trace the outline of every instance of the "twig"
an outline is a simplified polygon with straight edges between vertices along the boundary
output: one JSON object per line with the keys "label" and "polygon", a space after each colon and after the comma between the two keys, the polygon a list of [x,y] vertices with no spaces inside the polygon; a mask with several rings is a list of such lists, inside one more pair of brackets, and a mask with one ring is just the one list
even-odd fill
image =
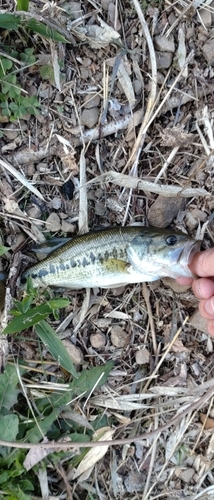
{"label": "twig", "polygon": [[152,40],[150,33],[141,8],[140,4],[138,0],[132,0],[142,26],[144,33],[145,38],[147,42],[150,56],[151,68],[151,87],[149,96],[146,110],[143,121],[131,154],[129,159],[124,169],[124,172],[131,163],[135,163],[137,159],[142,148],[144,140],[146,128],[152,111],[154,107],[156,95],[157,87],[157,68],[156,57]]}
{"label": "twig", "polygon": [[109,171],[108,173],[101,174],[101,175],[87,182],[87,184],[100,183],[104,181],[113,183],[121,187],[130,188],[141,190],[147,192],[152,192],[167,197],[181,196],[182,197],[188,198],[200,196],[210,196],[209,192],[202,188],[185,188],[171,185],[155,184],[155,183],[137,178],[130,177],[129,175],[121,174],[113,171]]}
{"label": "twig", "polygon": [[[113,446],[134,443],[132,442],[136,442],[153,437],[165,431],[170,427],[177,424],[182,420],[184,416],[195,410],[197,410],[204,404],[208,402],[209,398],[213,396],[214,392],[214,388],[213,386],[197,400],[181,409],[179,413],[165,424],[154,430],[150,432],[141,434],[135,437],[122,439],[117,439],[108,441],[108,446]],[[12,448],[23,449],[40,448],[59,450],[68,450],[73,448],[77,449],[82,448],[90,448],[98,446],[106,446],[106,441],[92,442],[54,442],[54,441],[47,443],[34,443],[12,442],[8,441],[0,440],[0,446],[8,447]]]}

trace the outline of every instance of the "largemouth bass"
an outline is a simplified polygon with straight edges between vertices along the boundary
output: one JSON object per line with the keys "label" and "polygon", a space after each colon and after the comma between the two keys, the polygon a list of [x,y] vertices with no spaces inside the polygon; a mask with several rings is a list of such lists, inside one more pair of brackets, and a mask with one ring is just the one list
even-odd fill
{"label": "largemouth bass", "polygon": [[118,227],[104,229],[74,237],[59,248],[51,253],[48,257],[26,270],[23,275],[24,281],[28,276],[32,277],[34,286],[50,286],[77,289],[89,287],[99,287],[103,288],[114,287],[131,283],[137,283],[147,281],[154,281],[163,277],[170,277],[174,278],[182,276],[193,277],[188,265],[193,254],[200,249],[200,242],[191,238],[186,234],[169,230],[136,226]]}

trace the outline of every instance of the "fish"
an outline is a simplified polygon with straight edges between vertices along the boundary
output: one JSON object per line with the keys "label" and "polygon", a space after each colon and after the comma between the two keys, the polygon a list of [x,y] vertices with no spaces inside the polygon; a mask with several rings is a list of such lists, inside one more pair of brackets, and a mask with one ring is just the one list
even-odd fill
{"label": "fish", "polygon": [[187,234],[171,229],[163,229],[151,227],[133,226],[126,227],[115,227],[102,229],[76,236],[62,245],[51,253],[43,260],[26,269],[22,276],[22,283],[26,282],[28,275],[32,278],[33,286],[54,287],[76,289],[100,287],[101,288],[111,288],[134,283],[151,282],[164,277],[176,278],[181,276],[193,278],[194,277],[188,266],[193,255],[200,250],[201,242],[192,238]]}

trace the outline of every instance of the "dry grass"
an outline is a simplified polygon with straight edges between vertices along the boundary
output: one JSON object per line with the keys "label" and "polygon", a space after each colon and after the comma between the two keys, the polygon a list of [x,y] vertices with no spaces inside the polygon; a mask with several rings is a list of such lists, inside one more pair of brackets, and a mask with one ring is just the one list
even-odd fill
{"label": "dry grass", "polygon": [[[55,70],[50,82],[42,81],[38,71],[39,63],[26,76],[27,88],[35,87],[41,101],[41,111],[37,119],[21,120],[14,125],[12,135],[3,134],[12,124],[2,123],[1,147],[5,157],[1,162],[1,209],[3,241],[15,250],[25,243],[27,236],[41,242],[47,233],[63,236],[74,231],[85,232],[89,229],[109,225],[139,222],[146,224],[155,218],[154,203],[159,200],[157,225],[165,227],[170,216],[172,198],[176,207],[170,224],[193,235],[204,234],[203,247],[207,248],[213,242],[213,228],[211,216],[213,208],[212,189],[214,140],[213,135],[213,65],[205,62],[203,45],[212,39],[211,26],[204,26],[204,14],[198,6],[167,2],[159,7],[148,6],[143,14],[139,1],[133,0],[133,4],[85,3],[83,14],[70,19],[64,10],[65,5],[41,2],[43,9],[35,14],[52,26],[60,26],[61,31],[72,43],[64,47],[56,45],[55,50],[46,42],[34,38],[35,53],[46,53]],[[91,448],[93,468],[78,479],[70,474],[68,464],[59,463],[58,472],[65,484],[66,498],[150,500],[163,499],[205,500],[214,497],[213,454],[213,432],[214,422],[213,399],[213,344],[202,321],[195,327],[192,317],[197,309],[197,302],[190,289],[183,289],[168,281],[104,291],[71,292],[70,329],[73,333],[72,339],[83,352],[85,366],[100,364],[113,359],[114,367],[107,384],[90,396],[85,404],[77,402],[75,410],[90,423],[99,414],[106,417],[111,429],[105,438],[119,440],[120,445],[105,448],[94,466],[93,459],[96,448]],[[157,35],[174,36],[175,47],[169,67],[156,67]],[[176,57],[178,31],[181,27],[184,31],[186,56],[181,68]],[[70,178],[76,187],[74,197],[69,199],[61,189]],[[91,334],[105,334],[105,345],[92,346]],[[53,213],[57,214],[60,229],[56,231],[46,217]],[[87,128],[84,113],[88,109],[98,119]],[[57,57],[64,62],[60,82],[57,70]],[[86,97],[97,104],[86,109]],[[213,18],[213,8],[206,4],[206,9]],[[29,345],[22,343],[23,358]],[[100,17],[107,24],[100,27]],[[33,3],[33,16],[38,5]]]}

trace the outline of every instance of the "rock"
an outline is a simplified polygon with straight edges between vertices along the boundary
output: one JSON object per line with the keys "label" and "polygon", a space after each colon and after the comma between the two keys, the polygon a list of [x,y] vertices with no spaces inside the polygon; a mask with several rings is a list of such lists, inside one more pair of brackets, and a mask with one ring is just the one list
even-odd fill
{"label": "rock", "polygon": [[198,310],[196,310],[191,317],[189,321],[190,325],[194,328],[208,335],[207,324],[206,320],[201,316]]}
{"label": "rock", "polygon": [[176,293],[183,293],[187,291],[187,290],[191,288],[191,285],[180,285],[177,281],[172,278],[167,277],[162,279],[163,283],[168,287],[169,287]]}
{"label": "rock", "polygon": [[[26,208],[26,213],[31,217],[35,219],[40,219],[42,214],[41,210],[38,205],[31,205]],[[33,221],[34,223],[37,221]]]}
{"label": "rock", "polygon": [[100,97],[97,93],[96,95],[92,94],[88,94],[84,99],[84,108],[89,109],[93,108],[94,107],[98,107],[100,104]]}
{"label": "rock", "polygon": [[124,481],[124,482],[127,492],[132,493],[140,491],[142,492],[143,489],[146,481],[146,475],[137,471],[131,471],[126,477]]}
{"label": "rock", "polygon": [[204,57],[209,65],[214,65],[214,39],[211,39],[205,43],[202,48],[202,50]]}
{"label": "rock", "polygon": [[93,348],[101,348],[105,346],[106,342],[106,338],[104,334],[100,332],[99,333],[95,333],[90,336],[90,342]]}
{"label": "rock", "polygon": [[81,2],[69,1],[68,2],[60,3],[60,6],[66,11],[69,16],[71,20],[79,19],[82,15],[82,11]]}
{"label": "rock", "polygon": [[122,348],[126,346],[127,345],[129,340],[129,336],[125,331],[120,325],[113,325],[111,329],[111,341],[114,346],[118,348]]}
{"label": "rock", "polygon": [[78,365],[82,364],[84,359],[83,356],[82,351],[77,347],[69,340],[67,339],[63,339],[62,342],[68,353],[71,359],[74,364]]}
{"label": "rock", "polygon": [[75,229],[75,225],[70,223],[65,220],[62,220],[61,225],[61,230],[65,233],[74,233],[76,228]]}
{"label": "rock", "polygon": [[62,204],[62,202],[60,198],[58,197],[53,197],[53,198],[50,203],[51,208],[53,208],[55,210],[59,210],[61,208]]}
{"label": "rock", "polygon": [[146,349],[141,349],[136,352],[135,355],[136,363],[139,365],[147,364],[149,363],[150,355],[149,350],[145,348]]}
{"label": "rock", "polygon": [[60,230],[61,228],[61,222],[59,217],[55,212],[51,213],[49,217],[47,218],[46,223],[46,227],[48,231],[55,232]]}
{"label": "rock", "polygon": [[154,40],[155,44],[155,48],[159,51],[164,52],[170,52],[174,53],[175,51],[174,37],[173,36],[167,37],[164,35],[157,35]]}
{"label": "rock", "polygon": [[212,24],[212,11],[207,8],[201,8],[199,11],[199,18],[201,18],[203,24],[206,28],[210,28]]}
{"label": "rock", "polygon": [[162,52],[156,51],[156,57],[157,65],[157,69],[168,69],[171,65],[173,57],[173,56],[172,52]]}
{"label": "rock", "polygon": [[10,140],[14,140],[19,134],[20,136],[20,128],[16,125],[13,123],[9,124],[8,123],[7,128],[6,126],[3,130],[4,137],[5,136]]}
{"label": "rock", "polygon": [[149,209],[148,214],[148,221],[151,226],[159,227],[164,228],[168,226],[177,215],[180,210],[184,210],[185,206],[185,199],[176,197],[166,198],[160,195],[159,195]]}
{"label": "rock", "polygon": [[94,127],[97,124],[99,115],[99,109],[96,107],[89,109],[84,109],[81,116],[81,124],[84,125],[89,128],[89,129]]}
{"label": "rock", "polygon": [[192,468],[188,467],[186,468],[176,467],[174,472],[177,477],[186,483],[188,483],[190,482],[192,478],[195,473],[195,470]]}

